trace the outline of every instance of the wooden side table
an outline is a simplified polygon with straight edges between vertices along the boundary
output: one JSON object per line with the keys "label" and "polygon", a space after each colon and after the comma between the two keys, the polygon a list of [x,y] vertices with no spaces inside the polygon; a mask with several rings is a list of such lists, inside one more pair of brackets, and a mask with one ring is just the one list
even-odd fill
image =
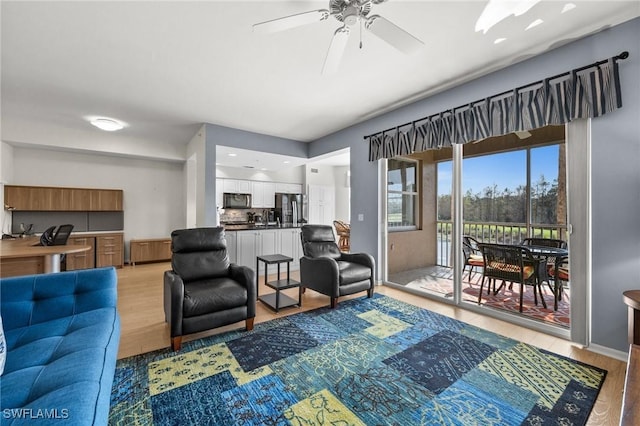
{"label": "wooden side table", "polygon": [[628,343],[631,344],[640,345],[640,290],[628,290],[623,293],[624,302],[628,305]]}
{"label": "wooden side table", "polygon": [[[265,255],[257,257],[256,266],[256,281],[257,287],[256,291],[259,292],[259,278],[258,274],[260,261],[264,262],[264,282],[266,286],[275,290],[275,292],[259,296],[258,294],[258,299],[277,312],[279,312],[279,309],[294,306],[301,307],[301,287],[299,282],[290,278],[290,263],[294,259],[280,254],[273,255]],[[268,264],[277,264],[277,281],[268,281]],[[298,287],[298,301],[284,294],[280,294],[280,290]],[[287,271],[286,278],[281,278],[281,264],[285,262]]]}

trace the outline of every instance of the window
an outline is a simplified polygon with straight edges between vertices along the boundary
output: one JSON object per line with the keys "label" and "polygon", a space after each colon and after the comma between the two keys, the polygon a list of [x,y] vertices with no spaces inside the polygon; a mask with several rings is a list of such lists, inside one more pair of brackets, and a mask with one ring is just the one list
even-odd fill
{"label": "window", "polygon": [[389,231],[410,230],[417,229],[418,225],[419,211],[418,172],[419,163],[417,161],[402,159],[388,159],[387,194],[387,222]]}

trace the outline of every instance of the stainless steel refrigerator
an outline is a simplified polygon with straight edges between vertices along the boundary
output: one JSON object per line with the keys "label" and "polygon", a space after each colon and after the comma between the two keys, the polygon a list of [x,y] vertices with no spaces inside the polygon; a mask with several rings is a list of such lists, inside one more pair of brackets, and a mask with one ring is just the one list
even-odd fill
{"label": "stainless steel refrigerator", "polygon": [[287,224],[298,225],[305,222],[303,215],[305,207],[305,197],[303,194],[281,193],[275,193],[275,215],[277,221],[279,218],[280,224]]}

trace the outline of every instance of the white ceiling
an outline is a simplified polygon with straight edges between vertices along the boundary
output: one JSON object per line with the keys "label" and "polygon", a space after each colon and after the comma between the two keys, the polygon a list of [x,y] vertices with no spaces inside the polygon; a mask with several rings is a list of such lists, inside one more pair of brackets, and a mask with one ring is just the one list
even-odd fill
{"label": "white ceiling", "polygon": [[[487,2],[483,1],[391,1],[373,6],[372,14],[380,14],[425,42],[418,54],[407,57],[365,30],[362,49],[358,49],[358,34],[353,32],[338,74],[327,76],[320,73],[333,32],[341,25],[332,16],[328,20],[274,34],[253,34],[252,24],[310,10],[328,8],[328,1],[140,1],[2,2],[2,140],[15,144],[63,146],[67,149],[117,153],[166,152],[179,159],[185,145],[204,122],[302,141],[311,141],[377,115],[607,27],[640,16],[640,1],[573,1],[578,7],[561,15],[565,1],[542,1],[524,15],[508,17],[484,34],[473,30],[476,22]],[[106,116],[124,121],[128,126],[120,132],[108,134],[91,127],[84,119],[89,116]],[[525,28],[538,17],[545,23],[525,32]],[[493,44],[497,37],[507,37],[505,42]]]}
{"label": "white ceiling", "polygon": [[216,145],[216,155],[217,165],[221,165],[229,167],[237,167],[241,168],[254,169],[258,171],[277,171],[305,165],[310,166],[346,166],[350,165],[350,151],[348,148],[319,157],[315,157],[311,162],[308,159],[255,151],[235,148],[221,145]]}

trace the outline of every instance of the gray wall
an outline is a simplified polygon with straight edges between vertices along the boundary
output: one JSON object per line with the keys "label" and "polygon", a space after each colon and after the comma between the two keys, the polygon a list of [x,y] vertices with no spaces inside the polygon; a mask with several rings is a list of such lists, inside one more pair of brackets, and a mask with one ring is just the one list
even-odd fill
{"label": "gray wall", "polygon": [[[640,18],[626,23],[564,46],[415,103],[312,142],[309,151],[311,157],[351,146],[351,167],[352,191],[351,220],[352,228],[351,241],[353,249],[377,254],[379,245],[378,188],[379,179],[377,165],[368,161],[368,147],[363,136],[501,92],[616,55],[625,50],[630,51],[630,58],[620,63],[624,107],[622,109],[592,121],[593,162],[592,167],[592,238],[593,244],[592,267],[592,343],[626,352],[626,308],[622,301],[622,291],[640,287],[640,227],[637,216],[640,211],[640,86],[638,79],[640,72]],[[364,213],[364,221],[357,221],[358,213]]]}

